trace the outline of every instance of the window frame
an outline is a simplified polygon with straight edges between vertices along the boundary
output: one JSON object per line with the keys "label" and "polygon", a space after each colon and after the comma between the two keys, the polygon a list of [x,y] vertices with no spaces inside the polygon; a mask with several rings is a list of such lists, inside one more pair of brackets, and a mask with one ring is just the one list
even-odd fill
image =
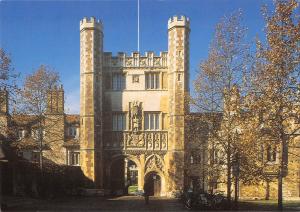
{"label": "window frame", "polygon": [[161,130],[161,125],[160,121],[161,117],[161,113],[159,112],[145,111],[144,114],[144,130],[147,131],[157,131]]}
{"label": "window frame", "polygon": [[116,132],[119,131],[126,131],[127,129],[127,113],[125,112],[114,112],[112,115],[112,131]]}
{"label": "window frame", "polygon": [[80,166],[80,151],[78,150],[68,150],[68,165],[73,166]]}
{"label": "window frame", "polygon": [[112,85],[111,87],[113,91],[121,91],[126,89],[126,73],[118,72],[114,72],[116,73],[112,73]]}
{"label": "window frame", "polygon": [[161,72],[146,72],[145,75],[145,90],[160,90],[161,88]]}

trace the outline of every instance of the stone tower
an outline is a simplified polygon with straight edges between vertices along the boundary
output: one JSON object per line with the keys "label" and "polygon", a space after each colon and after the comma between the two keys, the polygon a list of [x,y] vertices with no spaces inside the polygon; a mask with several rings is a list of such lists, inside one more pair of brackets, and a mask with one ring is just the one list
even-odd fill
{"label": "stone tower", "polygon": [[47,93],[47,105],[45,117],[45,144],[50,148],[43,152],[44,157],[48,158],[56,163],[61,164],[65,164],[66,162],[65,154],[63,146],[64,146],[64,126],[65,128],[64,121],[64,90],[62,86],[55,86],[49,89]]}
{"label": "stone tower", "polygon": [[187,102],[187,98],[189,91],[189,34],[190,32],[189,19],[184,16],[179,17],[175,16],[169,19],[168,24],[168,74],[169,78],[168,81],[169,103],[169,137],[168,152],[169,164],[168,162],[169,170],[169,176],[168,191],[178,191],[184,188],[184,151],[185,129],[185,116],[189,111]]}
{"label": "stone tower", "polygon": [[85,175],[94,183],[97,188],[103,188],[103,180],[102,137],[102,97],[103,93],[102,86],[102,68],[103,46],[103,34],[102,23],[93,17],[89,19],[85,18],[80,22],[80,99],[80,117],[81,121],[80,136],[80,142],[81,168]]}

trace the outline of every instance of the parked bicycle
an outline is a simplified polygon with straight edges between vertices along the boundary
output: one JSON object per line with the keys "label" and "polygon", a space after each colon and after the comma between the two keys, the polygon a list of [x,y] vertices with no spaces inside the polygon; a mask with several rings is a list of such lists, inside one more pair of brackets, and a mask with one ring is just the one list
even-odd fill
{"label": "parked bicycle", "polygon": [[215,210],[224,209],[228,209],[228,203],[227,198],[220,193],[211,194],[204,192],[198,192],[186,191],[183,196],[183,200],[184,204],[187,209],[204,209],[208,210],[210,209]]}

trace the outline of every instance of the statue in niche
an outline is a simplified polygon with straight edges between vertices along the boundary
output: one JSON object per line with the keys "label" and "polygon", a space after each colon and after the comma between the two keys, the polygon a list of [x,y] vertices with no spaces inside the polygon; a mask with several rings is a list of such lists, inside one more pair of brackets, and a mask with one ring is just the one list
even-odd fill
{"label": "statue in niche", "polygon": [[135,100],[132,104],[132,130],[135,134],[136,133],[140,130],[141,117],[141,113],[140,110],[141,112],[140,104],[136,101]]}

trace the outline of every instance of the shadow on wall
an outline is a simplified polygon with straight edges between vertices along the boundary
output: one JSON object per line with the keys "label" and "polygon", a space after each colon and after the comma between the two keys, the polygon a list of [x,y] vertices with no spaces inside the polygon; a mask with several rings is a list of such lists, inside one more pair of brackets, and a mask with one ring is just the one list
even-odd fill
{"label": "shadow on wall", "polygon": [[29,161],[17,156],[14,150],[8,145],[3,145],[2,148],[9,161],[1,164],[2,192],[3,195],[14,196],[26,196],[36,198],[50,198],[68,195],[81,195],[81,188],[93,188],[93,182],[86,178],[79,167],[62,165],[58,165],[46,159],[43,165],[43,171],[39,168],[39,164]]}

